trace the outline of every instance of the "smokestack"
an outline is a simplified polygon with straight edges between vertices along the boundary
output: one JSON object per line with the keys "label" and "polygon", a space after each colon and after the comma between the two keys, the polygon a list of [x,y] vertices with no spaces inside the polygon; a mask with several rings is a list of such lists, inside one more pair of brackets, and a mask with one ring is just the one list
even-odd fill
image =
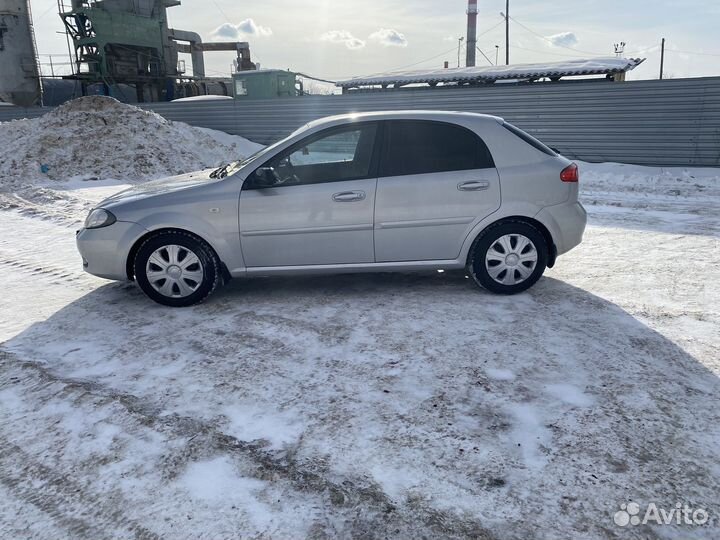
{"label": "smokestack", "polygon": [[477,0],[468,0],[467,19],[467,33],[466,44],[467,48],[466,55],[466,66],[471,67],[476,65],[477,28],[477,19],[478,13]]}

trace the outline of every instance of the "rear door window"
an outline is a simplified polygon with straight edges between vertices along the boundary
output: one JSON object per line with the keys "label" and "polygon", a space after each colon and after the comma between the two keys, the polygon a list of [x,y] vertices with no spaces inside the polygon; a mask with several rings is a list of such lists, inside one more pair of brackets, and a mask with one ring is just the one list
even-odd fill
{"label": "rear door window", "polygon": [[478,135],[465,127],[443,122],[407,120],[392,120],[386,122],[380,173],[383,177],[494,168],[493,159],[486,145]]}

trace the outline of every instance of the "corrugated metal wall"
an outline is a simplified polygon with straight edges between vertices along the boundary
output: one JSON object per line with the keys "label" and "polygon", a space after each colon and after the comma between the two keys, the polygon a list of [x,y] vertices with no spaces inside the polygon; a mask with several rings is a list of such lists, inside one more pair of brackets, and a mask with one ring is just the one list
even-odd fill
{"label": "corrugated metal wall", "polygon": [[[615,83],[600,81],[526,85],[496,85],[488,87],[404,90],[334,96],[318,96],[288,99],[266,100],[157,103],[144,106],[170,119],[240,135],[261,143],[272,143],[310,120],[329,115],[357,111],[404,109],[436,109],[481,112],[500,116],[526,130],[569,157],[592,161],[614,161],[658,166],[669,165],[720,166],[720,77],[707,78],[634,81]],[[24,116],[35,117],[45,111],[0,107],[0,121]]]}

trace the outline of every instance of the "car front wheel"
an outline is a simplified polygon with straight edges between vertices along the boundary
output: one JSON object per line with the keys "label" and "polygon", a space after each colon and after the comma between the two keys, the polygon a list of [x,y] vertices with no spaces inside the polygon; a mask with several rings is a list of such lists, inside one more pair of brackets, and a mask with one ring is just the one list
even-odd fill
{"label": "car front wheel", "polygon": [[471,253],[468,269],[476,283],[492,292],[502,294],[513,294],[526,290],[538,281],[546,268],[548,257],[548,248],[546,240],[540,231],[528,223],[510,220],[491,226],[477,239]]}
{"label": "car front wheel", "polygon": [[158,303],[173,307],[184,307],[199,303],[206,299],[217,287],[221,277],[220,264],[216,256],[207,243],[191,234],[182,232],[161,232],[145,240],[138,250],[134,262],[134,270],[137,283],[146,295]]}

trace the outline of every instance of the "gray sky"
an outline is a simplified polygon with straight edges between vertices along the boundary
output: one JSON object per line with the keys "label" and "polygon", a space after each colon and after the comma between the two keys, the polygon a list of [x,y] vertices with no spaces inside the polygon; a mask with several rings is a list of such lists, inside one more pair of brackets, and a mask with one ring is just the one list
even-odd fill
{"label": "gray sky", "polygon": [[[290,69],[333,80],[407,67],[420,68],[441,67],[445,59],[453,66],[457,64],[457,38],[465,34],[465,11],[467,2],[463,0],[429,0],[344,2],[340,0],[320,0],[290,1],[183,0],[182,6],[168,9],[170,26],[199,32],[206,41],[236,39],[250,42],[253,59],[268,68]],[[601,0],[539,2],[528,0],[511,0],[511,63],[535,62],[613,55],[613,42],[627,41],[626,56],[647,56],[647,61],[633,72],[629,78],[656,78],[659,70],[659,43],[662,36],[667,39],[666,74],[673,77],[720,75],[720,42],[716,27],[720,19],[720,3],[715,0]],[[67,51],[55,0],[32,0],[39,53],[58,55],[55,61],[67,61]],[[500,12],[505,10],[505,0],[479,0],[479,46],[494,63],[496,45],[504,46],[504,24]],[[208,75],[228,75],[233,55],[229,53],[210,53],[205,56]],[[490,65],[479,52],[477,65]],[[501,47],[499,60],[503,63],[504,51]]]}

